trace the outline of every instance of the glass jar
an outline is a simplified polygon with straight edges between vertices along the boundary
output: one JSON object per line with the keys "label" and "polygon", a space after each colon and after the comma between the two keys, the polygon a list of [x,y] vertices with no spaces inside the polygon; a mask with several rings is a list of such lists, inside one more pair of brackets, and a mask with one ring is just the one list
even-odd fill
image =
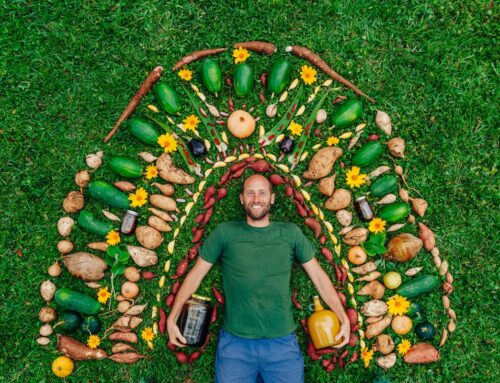
{"label": "glass jar", "polygon": [[129,235],[133,234],[137,225],[137,222],[139,214],[136,212],[132,210],[127,210],[125,216],[123,217],[122,222],[120,228],[120,232],[125,235]]}
{"label": "glass jar", "polygon": [[190,299],[184,304],[180,319],[180,331],[186,340],[186,344],[191,346],[198,347],[204,344],[207,337],[212,313],[212,307],[210,304],[210,298],[204,297],[194,294],[193,294],[191,299]]}
{"label": "glass jar", "polygon": [[356,199],[354,204],[359,218],[363,221],[366,222],[372,220],[374,216],[373,210],[366,199],[366,196],[363,196]]}

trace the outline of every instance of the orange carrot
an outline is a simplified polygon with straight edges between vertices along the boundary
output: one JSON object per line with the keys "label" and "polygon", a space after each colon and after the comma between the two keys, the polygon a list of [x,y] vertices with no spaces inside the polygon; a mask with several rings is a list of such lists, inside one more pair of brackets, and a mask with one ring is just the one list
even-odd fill
{"label": "orange carrot", "polygon": [[172,71],[175,71],[186,65],[205,57],[218,54],[227,50],[227,48],[216,48],[214,49],[208,49],[196,51],[192,52],[187,55],[183,57],[176,63],[172,69]]}
{"label": "orange carrot", "polygon": [[139,89],[130,101],[125,109],[120,116],[118,120],[113,128],[104,139],[104,143],[108,142],[116,132],[119,127],[123,121],[127,119],[135,110],[140,103],[143,96],[145,96],[152,88],[154,84],[158,81],[161,76],[163,71],[163,67],[158,66],[149,74],[141,85]]}
{"label": "orange carrot", "polygon": [[275,45],[271,43],[260,41],[248,41],[246,42],[241,42],[234,44],[235,49],[236,48],[242,48],[254,51],[258,53],[262,53],[268,55],[275,53],[277,49]]}
{"label": "orange carrot", "polygon": [[375,103],[375,100],[364,93],[353,84],[349,81],[344,78],[339,74],[333,70],[330,66],[316,54],[307,48],[300,46],[288,46],[285,50],[297,56],[306,60],[312,64],[325,73],[334,80],[344,85],[354,91],[357,95],[362,96],[367,98],[370,102]]}

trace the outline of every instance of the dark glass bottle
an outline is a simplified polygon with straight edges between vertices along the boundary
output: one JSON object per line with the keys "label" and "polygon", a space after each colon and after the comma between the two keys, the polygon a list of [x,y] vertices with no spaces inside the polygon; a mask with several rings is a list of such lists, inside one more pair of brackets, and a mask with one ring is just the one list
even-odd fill
{"label": "dark glass bottle", "polygon": [[209,328],[212,311],[212,307],[210,304],[210,298],[200,296],[193,294],[191,299],[188,300],[184,305],[180,319],[180,331],[185,338],[188,345],[196,347],[202,346],[207,337]]}
{"label": "dark glass bottle", "polygon": [[125,235],[129,235],[133,234],[137,225],[137,222],[139,214],[136,212],[132,210],[127,210],[125,216],[123,217],[122,222],[120,228],[120,232]]}
{"label": "dark glass bottle", "polygon": [[354,204],[359,218],[363,221],[365,222],[369,221],[374,218],[374,213],[365,196],[363,196],[356,199]]}

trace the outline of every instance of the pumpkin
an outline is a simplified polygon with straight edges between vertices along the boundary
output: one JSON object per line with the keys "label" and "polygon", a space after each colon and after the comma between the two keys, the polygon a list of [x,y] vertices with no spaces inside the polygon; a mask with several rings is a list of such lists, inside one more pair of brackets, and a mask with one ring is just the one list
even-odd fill
{"label": "pumpkin", "polygon": [[74,364],[72,360],[68,357],[64,356],[60,356],[53,361],[52,366],[52,370],[54,374],[58,377],[63,378],[69,376],[72,372],[74,368]]}

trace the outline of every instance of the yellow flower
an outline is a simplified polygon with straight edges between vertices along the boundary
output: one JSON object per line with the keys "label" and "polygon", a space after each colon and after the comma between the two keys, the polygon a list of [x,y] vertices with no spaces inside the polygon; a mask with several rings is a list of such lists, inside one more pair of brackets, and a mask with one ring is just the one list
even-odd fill
{"label": "yellow flower", "polygon": [[92,349],[96,349],[100,344],[100,340],[99,336],[95,335],[90,335],[87,341],[87,345]]}
{"label": "yellow flower", "polygon": [[112,246],[117,244],[121,242],[120,236],[118,232],[114,230],[111,230],[106,236],[107,244],[111,245]]}
{"label": "yellow flower", "polygon": [[351,168],[351,169],[347,171],[346,178],[346,182],[349,187],[353,188],[357,188],[366,183],[366,175],[364,174],[360,174],[360,168],[356,166],[355,166]]}
{"label": "yellow flower", "polygon": [[158,137],[158,143],[160,146],[164,148],[165,153],[169,153],[177,150],[177,142],[173,136],[173,135],[167,133]]}
{"label": "yellow flower", "polygon": [[370,232],[377,233],[379,233],[385,231],[386,221],[379,218],[375,218],[370,221],[369,226],[368,228]]}
{"label": "yellow flower", "polygon": [[233,57],[235,58],[235,62],[236,64],[245,62],[250,55],[249,51],[241,47],[236,49],[233,52]]}
{"label": "yellow flower", "polygon": [[371,360],[372,360],[374,351],[372,349],[368,350],[366,347],[361,350],[361,359],[363,360],[365,368],[368,368],[369,365]]}
{"label": "yellow flower", "polygon": [[298,124],[293,121],[292,120],[289,127],[289,131],[290,130],[292,135],[296,135],[297,136],[301,135],[303,128],[300,124]]}
{"label": "yellow flower", "polygon": [[140,207],[147,203],[147,199],[148,195],[147,191],[143,188],[141,187],[134,193],[130,193],[128,198],[131,202],[131,207]]}
{"label": "yellow flower", "polygon": [[388,310],[389,314],[390,314],[394,316],[403,315],[407,313],[409,309],[410,306],[410,302],[404,297],[397,294],[396,295],[390,298],[387,302]]}
{"label": "yellow flower", "polygon": [[328,147],[329,146],[333,146],[338,144],[339,143],[339,139],[338,138],[334,136],[330,136],[327,140]]}
{"label": "yellow flower", "polygon": [[155,335],[151,327],[146,327],[141,333],[141,337],[146,341],[152,341],[155,337]]}
{"label": "yellow flower", "polygon": [[108,287],[103,287],[105,288],[100,288],[97,294],[98,300],[101,303],[105,304],[110,297],[111,297],[111,293],[108,291]]}
{"label": "yellow flower", "polygon": [[195,130],[200,122],[199,118],[198,117],[194,115],[190,115],[183,120],[184,125],[183,125],[185,129],[193,131]]}
{"label": "yellow flower", "polygon": [[147,166],[145,175],[148,180],[153,179],[151,178],[156,178],[158,175],[158,171],[156,167],[157,166],[152,165],[148,165],[150,166]]}
{"label": "yellow flower", "polygon": [[309,85],[314,83],[316,80],[316,75],[317,71],[311,67],[306,65],[303,65],[301,69],[301,77],[305,84]]}
{"label": "yellow flower", "polygon": [[405,339],[404,338],[398,346],[397,345],[397,350],[400,355],[405,355],[411,347],[411,343],[409,340]]}
{"label": "yellow flower", "polygon": [[192,79],[192,71],[188,69],[183,69],[178,72],[178,75],[182,80],[189,81]]}

